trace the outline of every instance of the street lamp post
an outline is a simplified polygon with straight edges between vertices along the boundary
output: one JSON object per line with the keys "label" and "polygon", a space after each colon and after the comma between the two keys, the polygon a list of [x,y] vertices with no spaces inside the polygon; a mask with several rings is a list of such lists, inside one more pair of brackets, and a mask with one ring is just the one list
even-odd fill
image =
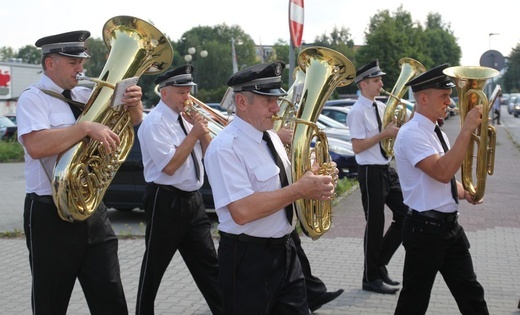
{"label": "street lamp post", "polygon": [[[489,33],[488,37],[489,51],[491,51],[491,37],[497,35],[499,35],[499,33]],[[490,96],[493,90],[494,86],[494,79],[492,76],[491,81],[491,85],[489,86],[489,90],[488,95]],[[494,54],[490,54],[490,58],[492,58],[491,62],[491,66],[492,64],[494,66],[495,63],[494,56],[495,58]]]}
{"label": "street lamp post", "polygon": [[488,38],[489,50],[491,50],[491,37],[495,35],[501,35],[498,33],[489,33]]}
{"label": "street lamp post", "polygon": [[[184,59],[186,62],[188,64],[193,61],[194,61],[194,56],[196,53],[196,49],[195,47],[192,47],[188,48],[188,55],[187,53],[184,57]],[[208,51],[205,50],[201,50],[199,54],[201,58],[204,58],[208,56]],[[195,78],[195,74],[193,80],[196,82]]]}

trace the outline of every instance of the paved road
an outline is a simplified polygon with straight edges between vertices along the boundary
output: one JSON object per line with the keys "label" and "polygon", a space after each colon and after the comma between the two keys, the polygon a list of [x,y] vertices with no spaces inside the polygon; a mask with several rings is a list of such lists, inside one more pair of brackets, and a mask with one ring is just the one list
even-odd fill
{"label": "paved road", "polygon": [[[486,291],[486,297],[491,314],[520,314],[516,307],[520,296],[520,219],[518,189],[520,185],[520,172],[518,165],[520,154],[517,145],[520,139],[520,121],[507,114],[503,108],[503,125],[497,126],[498,132],[495,174],[488,177],[484,205],[471,206],[463,202],[460,209],[461,215],[460,220],[472,245],[472,253],[477,274]],[[315,274],[324,280],[330,290],[343,288],[346,292],[336,300],[318,310],[315,314],[392,314],[397,300],[397,295],[381,295],[360,290],[363,255],[362,244],[364,221],[358,190],[354,190],[351,194],[340,199],[334,209],[333,228],[316,242],[302,237],[303,245],[310,259]],[[13,315],[30,314],[30,273],[27,261],[27,252],[23,238],[0,239],[0,264],[3,268],[0,278],[0,314]],[[156,314],[210,314],[210,313],[178,253],[172,261],[163,281],[157,300]],[[142,238],[127,236],[144,234],[143,217],[142,212],[120,213],[111,210],[111,219],[121,238],[119,251],[123,282],[131,315],[134,311],[139,269],[144,247]],[[24,181],[22,166],[18,164],[0,164],[0,197],[2,201],[0,231],[7,232],[23,229],[21,219]],[[455,302],[442,279],[437,279],[432,295],[428,314],[459,314]],[[69,314],[89,314],[81,289],[78,284],[74,290],[69,309]],[[398,280],[402,271],[404,252],[401,246],[389,265],[389,273]],[[459,121],[458,116],[448,119],[443,128],[454,142],[454,135],[459,129]]]}

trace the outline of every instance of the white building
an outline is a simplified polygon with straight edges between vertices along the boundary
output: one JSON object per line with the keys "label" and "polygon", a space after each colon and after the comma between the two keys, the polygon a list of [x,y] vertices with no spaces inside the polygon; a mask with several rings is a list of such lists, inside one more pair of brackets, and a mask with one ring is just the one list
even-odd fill
{"label": "white building", "polygon": [[42,73],[42,69],[41,65],[25,64],[14,61],[12,62],[0,62],[0,115],[10,114],[11,113],[15,114],[18,98],[25,89],[40,79]]}

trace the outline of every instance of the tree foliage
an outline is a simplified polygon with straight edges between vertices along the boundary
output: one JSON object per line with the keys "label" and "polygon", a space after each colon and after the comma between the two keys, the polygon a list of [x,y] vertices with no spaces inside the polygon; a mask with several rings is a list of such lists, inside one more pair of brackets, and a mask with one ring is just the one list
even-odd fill
{"label": "tree foliage", "polygon": [[[315,38],[313,43],[303,44],[301,48],[294,50],[294,61],[302,49],[309,46],[323,46],[333,49],[346,56],[352,63],[354,68],[358,68],[374,59],[378,59],[381,67],[387,74],[384,79],[386,85],[385,89],[390,90],[400,75],[399,59],[409,57],[421,62],[427,69],[443,63],[456,65],[460,63],[461,51],[450,25],[444,22],[441,15],[437,13],[430,13],[423,23],[414,20],[411,14],[400,6],[393,12],[386,10],[379,11],[371,17],[365,32],[365,42],[361,45],[355,45],[349,29],[336,27]],[[256,46],[252,38],[237,25],[228,25],[224,23],[216,26],[197,26],[187,31],[177,40],[169,39],[174,51],[174,56],[170,69],[186,64],[185,57],[191,47],[195,48],[195,53],[191,55],[190,63],[194,65],[194,77],[197,84],[195,96],[204,102],[219,102],[227,89],[226,82],[233,73],[232,41],[234,41],[238,69],[258,63],[280,60],[289,65],[291,49],[288,41],[280,39],[272,47],[272,54],[268,55],[258,53],[262,46]],[[96,77],[100,74],[107,60],[108,50],[102,39],[91,38],[87,41],[88,53],[92,56],[85,64],[87,75]],[[504,90],[520,90],[520,45],[511,54],[508,71],[504,76]],[[39,63],[39,49],[27,45],[18,51],[8,47],[0,47],[0,60],[5,61],[11,58],[21,58],[27,63]],[[146,106],[154,106],[160,98],[154,93],[156,76],[144,75],[138,81],[143,90],[143,100]],[[332,99],[340,95],[357,93],[357,86],[353,83],[347,86],[335,89]],[[290,71],[283,71],[284,88],[288,89]],[[203,51],[208,52],[205,58],[199,54]]]}

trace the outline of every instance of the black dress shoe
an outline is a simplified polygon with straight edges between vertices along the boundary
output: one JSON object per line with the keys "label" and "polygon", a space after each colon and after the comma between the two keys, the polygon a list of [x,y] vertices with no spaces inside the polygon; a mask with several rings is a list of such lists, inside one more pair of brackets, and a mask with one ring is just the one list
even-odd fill
{"label": "black dress shoe", "polygon": [[342,294],[344,291],[343,289],[339,289],[339,290],[331,292],[326,292],[321,295],[317,298],[310,302],[308,302],[309,309],[313,312],[315,311],[325,304],[330,302]]}
{"label": "black dress shoe", "polygon": [[388,272],[385,266],[381,267],[380,268],[380,274],[382,281],[386,284],[394,286],[400,285],[400,282],[396,281],[393,280],[389,277]]}
{"label": "black dress shoe", "polygon": [[394,294],[400,289],[387,286],[382,280],[378,279],[371,282],[364,282],[362,286],[362,290],[369,291],[384,294]]}

